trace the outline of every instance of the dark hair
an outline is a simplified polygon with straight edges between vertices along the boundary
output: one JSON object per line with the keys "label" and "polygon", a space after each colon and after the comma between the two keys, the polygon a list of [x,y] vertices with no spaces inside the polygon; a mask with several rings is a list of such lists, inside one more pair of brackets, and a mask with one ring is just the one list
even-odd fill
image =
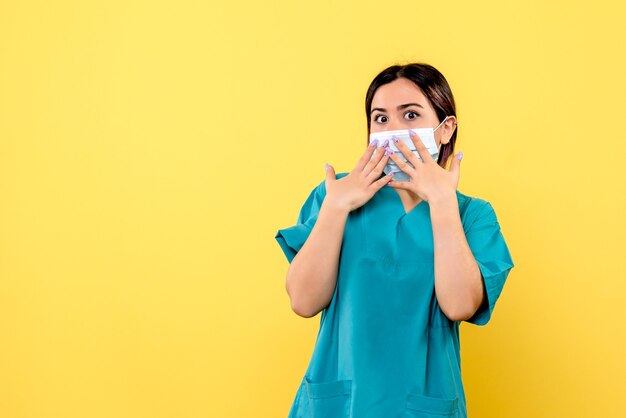
{"label": "dark hair", "polygon": [[[365,103],[368,137],[370,133],[371,123],[370,117],[372,100],[375,93],[378,88],[395,80],[402,77],[410,80],[417,85],[428,99],[435,110],[440,123],[447,116],[456,116],[456,110],[454,98],[448,83],[444,76],[436,69],[432,66],[424,63],[410,63],[403,65],[394,65],[387,68],[378,74],[371,83],[367,91]],[[454,148],[458,129],[458,125],[453,133],[449,142],[443,145],[442,150],[438,157],[437,164],[445,168],[446,163],[449,157],[454,154]]]}

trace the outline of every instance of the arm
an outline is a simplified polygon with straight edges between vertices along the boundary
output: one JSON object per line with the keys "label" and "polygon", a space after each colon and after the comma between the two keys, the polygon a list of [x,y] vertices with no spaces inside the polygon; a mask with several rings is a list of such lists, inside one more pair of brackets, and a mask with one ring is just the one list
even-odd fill
{"label": "arm", "polygon": [[345,226],[349,211],[334,204],[331,199],[324,199],[322,203],[318,217],[306,241],[289,266],[286,281],[286,289],[291,301],[292,310],[299,315],[305,317],[313,317],[329,304],[335,289],[338,270],[339,257]]}
{"label": "arm", "polygon": [[485,290],[480,270],[469,246],[462,226],[457,199],[455,193],[451,193],[429,202],[431,210],[431,217],[433,232],[435,267],[435,289],[438,302],[445,315],[452,321],[461,321],[471,318],[481,305],[483,301]]}

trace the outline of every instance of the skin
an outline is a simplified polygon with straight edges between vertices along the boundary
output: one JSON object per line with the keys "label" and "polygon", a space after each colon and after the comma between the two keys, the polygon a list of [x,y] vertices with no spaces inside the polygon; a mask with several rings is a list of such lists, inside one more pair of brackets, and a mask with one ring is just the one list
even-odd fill
{"label": "skin", "polygon": [[[456,194],[459,177],[460,160],[454,157],[449,171],[436,164],[419,138],[415,136],[413,140],[424,164],[401,141],[396,145],[413,166],[406,164],[396,155],[385,155],[386,147],[368,146],[349,174],[337,180],[334,168],[328,164],[326,171],[326,196],[322,203],[318,217],[309,236],[290,264],[287,274],[286,289],[291,300],[292,310],[302,317],[312,317],[328,306],[334,292],[338,270],[339,256],[345,225],[349,212],[365,204],[381,188],[387,185],[393,187],[399,195],[407,213],[423,200],[429,202],[433,230],[435,261],[435,291],[442,312],[453,322],[469,319],[485,299],[483,283],[478,267],[469,247],[462,227]],[[380,87],[373,96],[371,132],[436,126],[440,123],[432,106],[418,87],[408,79],[401,78]],[[379,178],[389,158],[393,159],[399,167],[412,178],[409,182],[391,181],[391,174]],[[448,142],[455,128],[456,119],[452,116],[434,133],[437,145]],[[412,105],[398,110],[396,106],[415,102],[423,107]]]}

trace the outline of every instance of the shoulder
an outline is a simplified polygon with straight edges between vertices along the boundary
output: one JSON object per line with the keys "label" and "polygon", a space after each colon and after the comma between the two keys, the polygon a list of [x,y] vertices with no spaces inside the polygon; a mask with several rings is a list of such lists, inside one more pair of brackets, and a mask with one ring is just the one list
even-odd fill
{"label": "shoulder", "polygon": [[498,223],[495,211],[491,203],[483,198],[472,196],[462,193],[457,190],[456,192],[459,205],[459,210],[464,223],[468,226],[478,221],[482,222],[484,221]]}

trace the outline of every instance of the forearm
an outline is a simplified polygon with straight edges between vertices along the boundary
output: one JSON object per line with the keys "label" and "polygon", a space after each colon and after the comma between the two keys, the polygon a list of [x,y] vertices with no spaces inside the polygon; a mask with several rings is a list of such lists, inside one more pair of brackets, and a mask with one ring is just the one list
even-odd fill
{"label": "forearm", "polygon": [[453,193],[438,198],[429,202],[433,232],[435,289],[438,302],[443,312],[450,320],[457,321],[466,320],[474,314],[482,302],[484,289],[480,270],[467,242],[460,217],[457,196]]}
{"label": "forearm", "polygon": [[293,259],[287,272],[286,289],[290,297],[292,309],[300,316],[311,317],[315,315],[329,304],[335,289],[338,270],[339,259],[345,226],[349,211],[335,206],[332,201],[325,199],[322,203],[317,219],[305,243]]}

